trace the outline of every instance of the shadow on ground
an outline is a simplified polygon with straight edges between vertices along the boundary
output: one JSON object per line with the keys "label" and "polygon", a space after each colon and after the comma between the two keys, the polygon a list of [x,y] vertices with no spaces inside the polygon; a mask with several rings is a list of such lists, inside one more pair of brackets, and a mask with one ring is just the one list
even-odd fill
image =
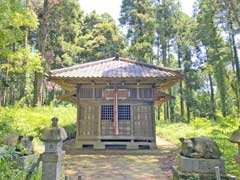
{"label": "shadow on ground", "polygon": [[175,164],[175,160],[176,152],[177,147],[173,144],[161,138],[157,138],[157,142],[158,148],[157,150],[84,150],[68,149],[71,145],[71,141],[65,144],[65,148],[67,149],[67,153],[65,157],[64,170],[65,168],[65,174],[73,177],[77,177],[77,175],[81,175],[83,180],[167,180],[171,179],[171,166]]}

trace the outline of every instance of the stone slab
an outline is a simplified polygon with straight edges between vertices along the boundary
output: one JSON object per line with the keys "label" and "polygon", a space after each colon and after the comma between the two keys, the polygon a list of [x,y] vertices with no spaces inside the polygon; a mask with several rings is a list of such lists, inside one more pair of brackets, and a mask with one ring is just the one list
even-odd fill
{"label": "stone slab", "polygon": [[221,173],[224,173],[224,161],[220,159],[212,159],[194,158],[190,158],[182,156],[178,156],[178,165],[179,169],[183,172],[190,173],[215,173],[215,167],[219,167]]}
{"label": "stone slab", "polygon": [[[216,176],[213,172],[212,174],[206,173],[187,173],[183,172],[180,170],[175,166],[172,167],[173,175],[173,180],[188,180],[192,179],[203,180],[216,180]],[[236,180],[236,177],[231,175],[225,174],[221,174],[221,180]]]}

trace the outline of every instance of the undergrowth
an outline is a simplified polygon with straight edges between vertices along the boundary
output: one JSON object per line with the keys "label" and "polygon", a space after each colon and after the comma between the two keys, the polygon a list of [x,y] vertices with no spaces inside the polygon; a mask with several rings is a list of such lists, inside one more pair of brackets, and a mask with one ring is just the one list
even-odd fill
{"label": "undergrowth", "polygon": [[0,145],[2,139],[3,139],[10,134],[15,134],[24,136],[26,135],[35,136],[33,143],[34,145],[34,149],[37,153],[41,153],[43,150],[43,145],[39,138],[40,133],[46,128],[51,127],[51,118],[56,116],[59,120],[59,126],[64,127],[67,133],[69,138],[74,138],[76,131],[76,107],[69,105],[67,106],[57,106],[59,107],[51,106],[37,107],[33,108],[25,107],[10,107],[0,108]]}

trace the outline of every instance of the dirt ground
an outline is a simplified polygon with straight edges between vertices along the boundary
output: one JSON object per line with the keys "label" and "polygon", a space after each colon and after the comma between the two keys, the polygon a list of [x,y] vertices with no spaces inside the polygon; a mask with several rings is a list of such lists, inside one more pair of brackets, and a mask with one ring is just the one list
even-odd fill
{"label": "dirt ground", "polygon": [[80,180],[168,180],[172,179],[171,176],[171,166],[176,163],[175,159],[177,147],[173,144],[166,140],[158,137],[157,140],[158,150],[80,150],[73,150],[69,151],[65,158],[64,168],[65,170],[65,174],[75,178],[79,175],[83,178]]}

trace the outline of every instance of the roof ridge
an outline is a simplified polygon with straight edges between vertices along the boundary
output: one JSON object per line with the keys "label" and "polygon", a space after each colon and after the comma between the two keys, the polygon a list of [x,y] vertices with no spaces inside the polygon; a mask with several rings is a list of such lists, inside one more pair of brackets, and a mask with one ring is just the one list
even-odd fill
{"label": "roof ridge", "polygon": [[144,62],[128,59],[130,58],[126,58],[120,57],[120,60],[133,63],[145,66],[152,68],[155,68],[161,70],[169,71],[177,73],[181,73],[181,71],[177,69],[167,67],[157,66],[159,65],[149,64]]}
{"label": "roof ridge", "polygon": [[80,68],[87,67],[93,65],[95,65],[107,62],[116,59],[113,57],[105,59],[102,60],[94,61],[86,63],[84,63],[68,67],[60,68],[61,69],[50,70],[49,72],[53,75],[59,73],[65,72],[66,71],[70,71]]}

